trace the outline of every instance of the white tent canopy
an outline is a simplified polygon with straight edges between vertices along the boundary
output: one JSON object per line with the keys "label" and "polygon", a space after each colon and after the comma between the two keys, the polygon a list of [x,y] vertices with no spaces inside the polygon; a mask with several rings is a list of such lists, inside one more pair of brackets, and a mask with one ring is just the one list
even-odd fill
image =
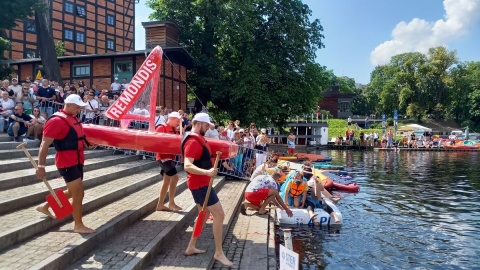
{"label": "white tent canopy", "polygon": [[432,130],[429,128],[416,124],[409,124],[399,128],[396,135],[399,136],[408,135],[413,131],[427,131],[431,132]]}

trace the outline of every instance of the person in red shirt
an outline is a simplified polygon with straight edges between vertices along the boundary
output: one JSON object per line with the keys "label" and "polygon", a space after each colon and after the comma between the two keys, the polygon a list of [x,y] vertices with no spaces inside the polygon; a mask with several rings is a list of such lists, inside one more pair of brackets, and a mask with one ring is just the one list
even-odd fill
{"label": "person in red shirt", "polygon": [[[213,167],[212,152],[204,136],[206,132],[211,124],[210,117],[205,113],[197,113],[192,120],[192,133],[187,133],[182,142],[182,152],[184,156],[184,168],[187,173],[187,185],[191,192],[199,212],[200,212],[206,196],[210,178],[216,176],[218,171]],[[213,233],[215,245],[215,249],[214,258],[226,266],[233,266],[232,262],[226,258],[222,248],[223,221],[225,215],[222,206],[214,189],[212,189],[207,204],[207,217],[211,213],[213,217]],[[193,238],[193,233],[185,253],[187,256],[206,252],[195,247],[197,238]]]}
{"label": "person in red shirt", "polygon": [[[76,117],[82,108],[86,105],[79,96],[75,94],[71,94],[64,100],[65,104],[64,109],[52,115],[45,124],[43,132],[43,137],[39,152],[38,163],[36,174],[40,180],[45,177],[45,164],[49,146],[53,143],[56,149],[55,164],[60,174],[64,178],[67,188],[65,195],[72,199],[74,226],[73,231],[77,233],[92,233],[96,231],[83,225],[82,216],[82,203],[84,195],[83,178],[84,154],[85,143],[87,144],[81,123],[77,117]],[[37,208],[38,211],[50,217],[55,218],[49,211],[50,206],[48,203]]]}
{"label": "person in red shirt", "polygon": [[[163,183],[160,192],[159,198],[156,209],[158,211],[178,211],[183,209],[175,204],[174,197],[175,197],[176,187],[179,179],[175,165],[175,155],[167,154],[163,154],[157,153],[156,158],[160,165],[161,169],[161,173],[163,176]],[[177,112],[173,112],[168,115],[168,119],[166,123],[162,123],[157,126],[156,132],[172,134],[178,134],[177,129],[182,120],[182,116]],[[169,192],[169,202],[168,207],[164,205],[164,202],[167,192]]]}

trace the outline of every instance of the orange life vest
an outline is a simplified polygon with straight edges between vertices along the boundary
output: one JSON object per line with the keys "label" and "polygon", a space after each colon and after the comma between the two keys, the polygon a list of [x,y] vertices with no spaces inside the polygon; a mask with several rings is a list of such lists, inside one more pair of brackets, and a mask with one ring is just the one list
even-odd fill
{"label": "orange life vest", "polygon": [[290,187],[289,195],[294,198],[295,198],[300,195],[303,194],[304,190],[305,190],[305,186],[306,182],[304,181],[303,180],[301,184],[296,184],[293,182],[291,182]]}

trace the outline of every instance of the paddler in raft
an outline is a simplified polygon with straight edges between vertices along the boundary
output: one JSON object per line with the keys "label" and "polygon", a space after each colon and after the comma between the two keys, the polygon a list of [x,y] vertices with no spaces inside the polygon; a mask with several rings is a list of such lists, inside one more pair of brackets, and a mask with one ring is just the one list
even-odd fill
{"label": "paddler in raft", "polygon": [[305,205],[305,207],[309,213],[312,223],[317,214],[314,214],[313,208],[320,208],[326,211],[333,219],[335,223],[339,223],[340,221],[333,210],[324,200],[321,195],[322,194],[336,204],[340,199],[339,197],[334,197],[326,190],[321,182],[319,177],[312,174],[312,170],[313,166],[311,162],[307,161],[302,167],[303,171],[303,176],[308,179],[307,184],[308,185],[307,198]]}

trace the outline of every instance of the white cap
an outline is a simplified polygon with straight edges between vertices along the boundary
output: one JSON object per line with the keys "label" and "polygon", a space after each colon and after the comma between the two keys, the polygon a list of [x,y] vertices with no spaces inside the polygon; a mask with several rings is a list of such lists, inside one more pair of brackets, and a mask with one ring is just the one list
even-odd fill
{"label": "white cap", "polygon": [[182,119],[182,117],[178,112],[174,111],[175,112],[172,112],[168,114],[168,118],[172,118],[172,117],[180,119]]}
{"label": "white cap", "polygon": [[240,129],[239,132],[244,132],[244,129]]}
{"label": "white cap", "polygon": [[118,80],[118,77],[115,77],[114,80]]}
{"label": "white cap", "polygon": [[211,123],[209,115],[206,113],[197,113],[192,120],[193,121],[204,122],[209,124],[211,125],[214,123]]}
{"label": "white cap", "polygon": [[264,128],[262,128],[261,131],[261,133],[266,133],[266,129]]}
{"label": "white cap", "polygon": [[86,103],[84,103],[80,96],[76,94],[70,94],[64,101],[65,104],[75,104],[82,107],[86,106]]}

